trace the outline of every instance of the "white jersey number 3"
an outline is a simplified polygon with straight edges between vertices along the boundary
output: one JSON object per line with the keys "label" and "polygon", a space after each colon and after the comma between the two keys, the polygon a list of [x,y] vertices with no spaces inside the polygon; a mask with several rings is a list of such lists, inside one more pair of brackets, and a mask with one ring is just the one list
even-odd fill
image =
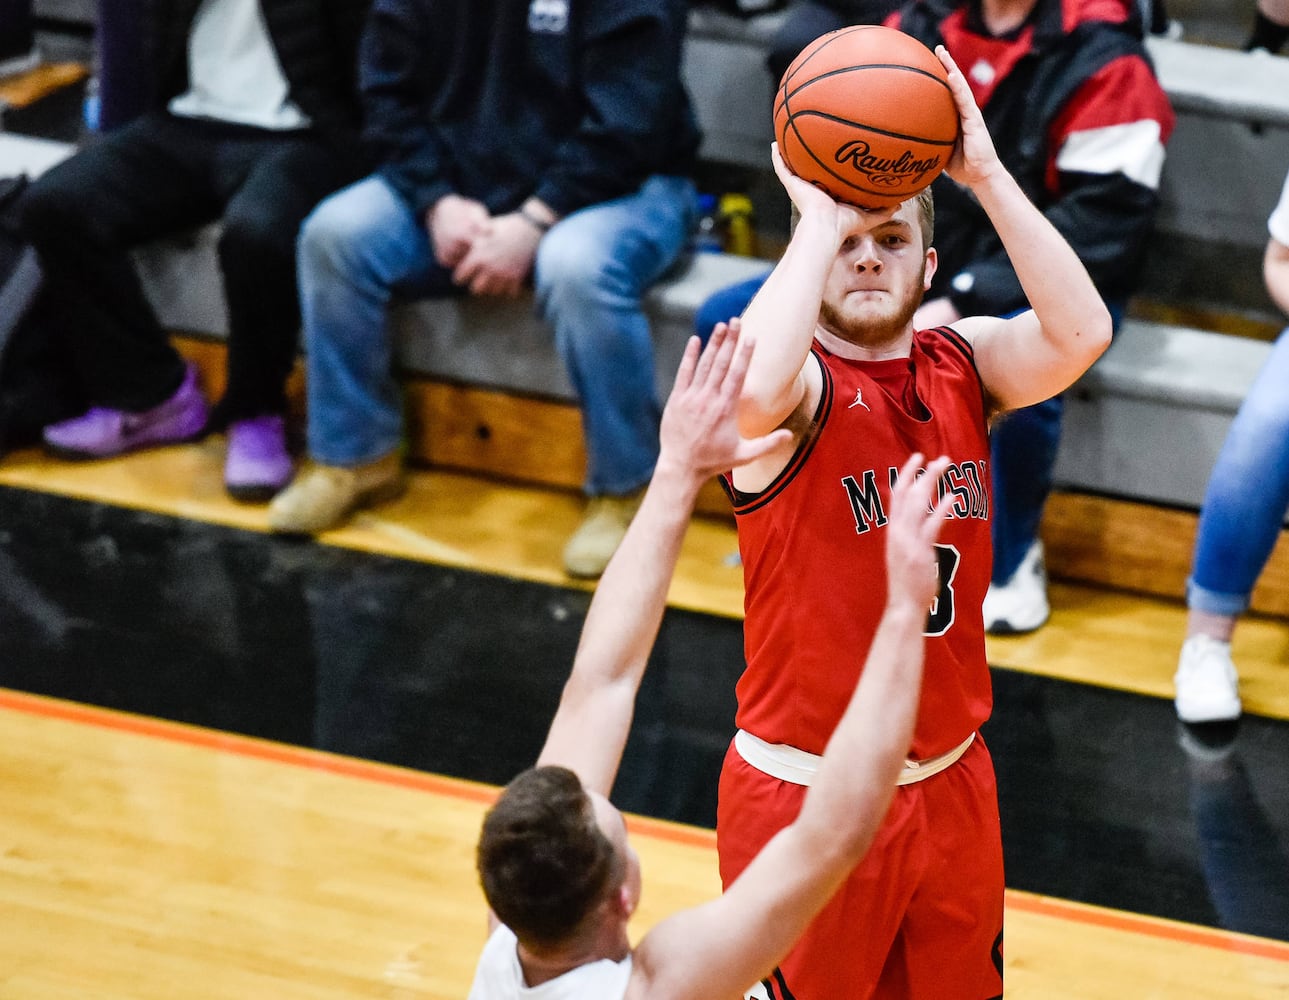
{"label": "white jersey number 3", "polygon": [[955,617],[955,597],[953,589],[953,583],[961,558],[957,549],[953,545],[937,544],[935,548],[939,581],[939,589],[936,597],[931,603],[924,632],[925,637],[943,636],[953,624]]}

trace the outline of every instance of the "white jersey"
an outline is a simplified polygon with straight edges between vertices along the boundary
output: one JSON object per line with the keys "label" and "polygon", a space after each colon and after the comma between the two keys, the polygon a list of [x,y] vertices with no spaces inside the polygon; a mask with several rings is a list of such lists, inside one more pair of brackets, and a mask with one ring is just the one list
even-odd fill
{"label": "white jersey", "polygon": [[526,987],[517,951],[517,939],[509,928],[500,924],[487,941],[479,960],[468,1000],[594,1000],[620,1000],[625,994],[632,967],[631,955],[619,962],[604,959],[580,966],[554,979],[535,987]]}
{"label": "white jersey", "polygon": [[170,101],[169,111],[176,116],[214,119],[274,130],[302,129],[310,124],[307,117],[289,98],[289,85],[274,48],[259,0],[203,0],[194,18],[189,37],[189,90]]}
{"label": "white jersey", "polygon": [[1289,177],[1287,175],[1279,201],[1268,221],[1268,228],[1271,236],[1282,245],[1289,246]]}

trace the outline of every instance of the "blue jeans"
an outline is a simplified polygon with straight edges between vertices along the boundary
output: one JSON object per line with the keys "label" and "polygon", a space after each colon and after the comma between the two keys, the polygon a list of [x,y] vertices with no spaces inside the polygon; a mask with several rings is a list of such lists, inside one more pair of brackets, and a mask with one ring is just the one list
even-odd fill
{"label": "blue jeans", "polygon": [[[641,303],[645,292],[675,261],[684,247],[698,210],[693,182],[679,177],[652,177],[636,193],[575,212],[554,226],[540,242],[534,271],[538,308],[554,330],[554,340],[582,404],[588,461],[586,491],[592,495],[629,493],[649,481],[657,456],[660,409],[655,386],[652,337]],[[352,467],[391,453],[399,447],[403,430],[401,397],[393,369],[394,340],[387,321],[392,297],[436,297],[459,293],[448,272],[435,261],[426,229],[384,180],[375,174],[333,195],[316,208],[301,230],[298,258],[307,369],[309,451],[321,463]]]}
{"label": "blue jeans", "polygon": [[[1013,412],[997,420],[991,430],[993,574],[991,582],[1004,583],[1014,574],[1037,536],[1045,503],[1051,491],[1061,432],[1064,399],[1059,396]],[[766,278],[760,276],[716,291],[701,305],[695,316],[695,331],[705,340],[717,323],[742,314]],[[1123,304],[1108,304],[1116,332],[1122,317]]]}
{"label": "blue jeans", "polygon": [[711,294],[699,307],[695,314],[694,323],[695,331],[705,344],[719,322],[727,322],[732,318],[741,316],[769,275],[767,274],[730,285]]}
{"label": "blue jeans", "polygon": [[1235,617],[1246,609],[1255,583],[1274,549],[1289,505],[1289,392],[1285,389],[1289,374],[1289,329],[1282,332],[1232,423],[1209,478],[1199,522],[1191,574],[1187,588],[1188,606],[1196,610]]}

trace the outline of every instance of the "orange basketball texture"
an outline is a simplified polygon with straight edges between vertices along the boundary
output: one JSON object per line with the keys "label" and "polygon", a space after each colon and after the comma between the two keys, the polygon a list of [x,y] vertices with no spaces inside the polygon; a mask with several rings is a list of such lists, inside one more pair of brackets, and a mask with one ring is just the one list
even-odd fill
{"label": "orange basketball texture", "polygon": [[793,173],[822,187],[836,199],[871,208],[898,203],[927,187],[943,169],[951,154],[959,133],[959,118],[942,63],[924,44],[891,27],[865,25],[843,28],[819,37],[803,50],[784,73],[774,104],[774,128],[781,155]]}

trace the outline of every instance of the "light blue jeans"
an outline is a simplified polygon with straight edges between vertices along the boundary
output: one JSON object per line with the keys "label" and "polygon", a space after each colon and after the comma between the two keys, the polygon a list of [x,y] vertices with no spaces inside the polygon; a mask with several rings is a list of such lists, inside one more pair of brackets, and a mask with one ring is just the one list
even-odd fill
{"label": "light blue jeans", "polygon": [[1188,606],[1199,611],[1235,617],[1247,608],[1253,588],[1276,543],[1289,505],[1289,328],[1280,335],[1232,423],[1209,478],[1199,522],[1190,579],[1187,588]]}
{"label": "light blue jeans", "polygon": [[[586,490],[591,495],[630,493],[648,482],[657,458],[660,409],[654,378],[653,342],[641,301],[646,290],[670,268],[684,249],[698,210],[694,185],[688,178],[655,176],[633,194],[575,212],[552,227],[539,244],[534,276],[538,309],[553,330],[554,341],[581,401],[588,459]],[[440,297],[460,293],[434,257],[424,225],[379,175],[373,175],[325,199],[303,224],[299,240],[298,263],[306,357],[309,451],[316,461],[341,467],[363,464],[397,450],[403,429],[401,393],[394,375],[394,345],[388,317],[392,297]]]}

